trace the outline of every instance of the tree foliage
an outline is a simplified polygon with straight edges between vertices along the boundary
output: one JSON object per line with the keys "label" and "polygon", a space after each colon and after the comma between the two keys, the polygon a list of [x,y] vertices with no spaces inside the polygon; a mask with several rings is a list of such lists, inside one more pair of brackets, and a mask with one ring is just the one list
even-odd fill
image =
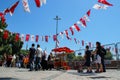
{"label": "tree foliage", "polygon": [[19,37],[19,40],[17,41],[16,42],[15,37],[16,33],[10,33],[12,32],[8,31],[8,38],[6,39],[3,38],[4,29],[5,31],[8,25],[5,23],[3,24],[0,20],[0,29],[3,31],[0,31],[0,54],[5,54],[3,53],[12,54],[19,54],[21,49],[23,45],[23,43]]}
{"label": "tree foliage", "polygon": [[20,54],[27,55],[28,55],[29,51],[24,49],[21,49],[20,52]]}
{"label": "tree foliage", "polygon": [[113,58],[112,54],[109,49],[108,51],[107,49],[107,52],[105,56],[105,59],[108,60],[112,60]]}
{"label": "tree foliage", "polygon": [[78,55],[78,57],[77,55],[74,59],[74,61],[80,61],[84,60],[83,56]]}
{"label": "tree foliage", "polygon": [[73,60],[75,57],[75,53],[71,53],[73,54],[68,54],[67,57],[68,62],[69,61],[73,61]]}
{"label": "tree foliage", "polygon": [[77,55],[76,57],[75,53],[71,54],[68,54],[67,56],[67,60],[70,61],[79,61],[84,59],[83,56]]}

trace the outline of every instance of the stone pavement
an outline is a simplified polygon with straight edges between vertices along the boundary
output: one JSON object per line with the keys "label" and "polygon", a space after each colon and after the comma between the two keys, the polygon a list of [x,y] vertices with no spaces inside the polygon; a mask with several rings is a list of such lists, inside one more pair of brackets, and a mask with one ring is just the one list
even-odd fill
{"label": "stone pavement", "polygon": [[63,70],[59,71],[55,70],[49,71],[35,71],[29,72],[28,69],[11,68],[8,68],[0,67],[0,80],[120,80],[120,70],[114,70],[116,69],[112,70],[107,70],[107,72],[105,73],[84,73],[86,72],[82,73],[77,73],[77,71],[75,70],[71,70],[65,71]]}

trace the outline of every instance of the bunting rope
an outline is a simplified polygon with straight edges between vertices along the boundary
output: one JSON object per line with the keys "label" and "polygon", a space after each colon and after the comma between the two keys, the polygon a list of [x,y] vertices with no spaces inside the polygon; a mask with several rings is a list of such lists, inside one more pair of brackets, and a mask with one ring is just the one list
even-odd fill
{"label": "bunting rope", "polygon": [[[62,37],[60,38],[63,38],[64,34],[68,40],[72,40],[72,38],[70,37],[68,31],[70,31],[72,36],[74,35],[74,29],[79,32],[81,31],[80,27],[78,26],[80,25],[85,28],[87,27],[87,22],[91,21],[90,20],[89,18],[91,13],[91,9],[89,9],[81,19],[80,17],[80,20],[75,23],[74,24],[74,25],[65,30],[61,32],[56,35],[49,36],[47,35],[43,36],[35,35],[26,34],[26,36],[25,38],[25,34],[21,34],[21,36],[18,32],[15,37],[16,42],[19,38],[23,41],[24,41],[28,42],[31,38],[31,41],[35,41],[38,42],[40,37],[41,37],[41,38],[43,42],[45,38],[45,42],[48,42],[49,38],[53,37],[53,41],[57,41],[58,45],[60,43],[58,39],[57,38],[58,35]],[[11,6],[11,7],[6,9],[2,12],[0,12],[0,17],[3,24],[4,24],[6,19],[5,20],[5,15],[8,13],[10,13],[11,17],[12,16],[14,12],[20,1],[17,1],[16,3]],[[113,6],[114,5],[108,2],[106,1],[108,0],[98,0],[98,3],[93,6],[94,9],[98,10],[103,9],[101,10],[106,10],[109,6]],[[28,1],[29,0],[22,0],[22,2],[24,9],[26,12],[30,12]],[[37,7],[39,7],[43,5],[44,4],[46,4],[46,0],[34,0]],[[3,37],[5,39],[7,39],[8,35],[9,30],[8,32],[7,30],[3,31],[1,28],[0,31],[0,32],[4,32]],[[74,38],[73,40],[74,40],[76,44],[79,44],[80,42],[78,39]],[[84,45],[84,40],[81,41],[82,45],[83,47]],[[91,44],[93,43],[89,42],[89,46],[93,45]]]}

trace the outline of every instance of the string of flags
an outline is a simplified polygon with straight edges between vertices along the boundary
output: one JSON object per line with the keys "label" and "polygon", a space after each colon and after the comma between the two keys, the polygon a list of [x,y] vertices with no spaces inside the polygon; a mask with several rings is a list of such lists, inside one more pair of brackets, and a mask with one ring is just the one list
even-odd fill
{"label": "string of flags", "polygon": [[[9,13],[10,13],[11,17],[12,16],[15,10],[19,4],[20,2],[20,0],[18,0],[18,1],[13,4],[13,5],[8,8],[7,8],[2,12],[0,12],[0,17],[2,21],[2,23],[4,23],[6,19],[5,20],[5,15]],[[22,4],[25,12],[30,12],[30,10],[28,0],[22,0]],[[34,0],[36,4],[37,7],[40,7],[44,4],[46,4],[46,0]]]}
{"label": "string of flags", "polygon": [[[18,0],[18,1],[14,3],[11,7],[7,8],[2,12],[0,12],[0,17],[3,23],[5,22],[5,15],[8,13],[10,13],[11,17],[12,16],[14,12],[20,1],[21,0]],[[93,8],[99,10],[100,9],[102,9],[106,10],[109,6],[113,6],[114,5],[110,3],[106,0],[98,0],[98,3],[93,6]],[[76,23],[80,24],[84,27],[86,27],[86,22],[87,22],[91,21],[89,19],[85,14],[80,20],[80,22],[79,21]],[[28,0],[22,0],[23,7],[25,12],[30,12],[30,10]],[[35,3],[38,8],[42,6],[44,4],[46,4],[46,0],[34,0]],[[87,13],[88,17],[90,15],[90,11],[88,11]],[[83,23],[80,23],[81,21]]]}
{"label": "string of flags", "polygon": [[[0,31],[1,32],[3,32],[3,39],[6,40],[11,36],[10,35],[11,35],[15,34],[14,40],[17,42],[19,40],[23,41],[24,43],[24,41],[28,42],[29,41],[36,42],[43,41],[48,42],[50,38],[53,38],[53,41],[57,41],[57,46],[59,46],[60,41],[58,39],[56,35],[50,36],[43,36],[35,35],[25,34],[21,34],[21,35],[18,33],[14,33],[7,31],[9,30],[4,30],[4,32],[1,28]],[[81,40],[74,38],[72,39],[73,38],[69,39],[72,41],[73,39],[75,43],[79,45],[81,41],[81,45],[84,46],[86,45],[84,44],[91,46],[89,47],[93,47],[91,42],[86,42],[83,40],[79,41]],[[9,32],[10,34],[9,36]]]}
{"label": "string of flags", "polygon": [[[32,35],[30,36],[29,34],[23,35],[25,34],[21,34],[21,37],[19,33],[18,32],[15,36],[15,41],[18,41],[20,37],[23,42],[24,40],[28,42],[29,41],[34,41],[38,42],[40,37],[41,39],[44,38],[47,43],[48,37],[49,36],[40,36],[38,35],[34,36],[36,35]],[[80,44],[80,42],[82,46],[89,45],[90,48],[94,47],[94,44],[90,43],[92,42],[87,42],[83,40],[81,40],[81,41],[76,39],[75,37],[74,40],[76,44]],[[119,51],[120,53],[120,49],[115,48],[114,45],[106,46],[104,45],[103,47],[106,49],[116,52]],[[8,39],[9,35],[9,31],[5,30],[3,34],[3,39]],[[56,35],[53,35],[53,40],[57,41],[56,40]],[[4,30],[0,29],[0,32]],[[57,47],[59,43],[59,42],[58,40]],[[13,34],[12,32],[11,34]],[[55,38],[54,39],[54,37],[55,37]]]}
{"label": "string of flags", "polygon": [[[79,33],[80,31],[80,27],[78,26],[79,24],[78,23],[74,23],[74,25],[70,27],[70,28],[65,30],[61,32],[56,35],[49,36],[45,35],[47,36],[43,36],[41,37],[43,42],[44,39],[46,43],[47,42],[49,41],[49,38],[53,37],[53,41],[57,41],[58,45],[60,43],[58,39],[57,40],[57,36],[61,36],[63,40],[64,36],[65,35],[68,40],[72,40],[71,36],[70,38],[69,30],[73,36],[74,34],[74,30],[78,31]],[[31,40],[29,41],[34,41],[38,42],[39,41],[39,37],[41,36],[37,35],[35,35],[37,36],[28,34],[24,35],[26,34],[21,34],[21,36],[19,35],[20,36],[22,41],[24,41],[25,35],[26,37],[25,41],[29,42],[27,41]],[[86,25],[86,20],[84,19],[87,19],[83,17],[83,18],[81,18],[78,22],[82,25],[86,26],[85,23]],[[90,10],[87,10],[89,11],[85,14],[87,18],[88,16],[89,18],[90,14]],[[7,34],[8,37],[8,31],[4,31],[6,37]],[[78,45],[77,40],[75,37],[74,39],[76,43],[76,45],[77,43]],[[16,35],[17,37],[19,36],[17,35]],[[82,19],[82,21],[80,20]],[[4,38],[6,39],[8,38]],[[79,40],[78,42],[80,42]],[[35,37],[36,37],[36,38],[35,39]]]}
{"label": "string of flags", "polygon": [[92,7],[95,9],[100,10],[101,9],[106,10],[109,6],[113,6],[114,5],[110,3],[105,0],[98,0],[98,4],[96,4]]}
{"label": "string of flags", "polygon": [[[31,41],[35,41],[36,42],[40,41],[39,39],[41,38],[42,41],[48,42],[49,40],[49,38],[53,38],[53,41],[56,41],[59,46],[59,42],[60,43],[57,37],[58,36],[60,36],[63,40],[64,36],[65,35],[68,40],[74,40],[76,44],[80,44],[80,40],[75,39],[77,38],[72,39],[70,36],[69,31],[73,37],[74,33],[75,34],[74,30],[77,30],[75,31],[80,32],[81,30],[79,26],[79,25],[85,28],[87,27],[87,22],[91,21],[90,20],[89,18],[91,13],[91,9],[89,9],[82,18],[81,18],[75,23],[73,25],[67,29],[61,32],[56,35],[49,36],[47,35],[43,36],[35,35],[26,34],[25,36],[25,34],[21,34],[21,36],[19,33],[15,35],[15,41],[18,41],[20,37],[22,41],[26,41],[27,42],[31,40]],[[0,18],[3,24],[5,21],[5,15],[8,13],[10,13],[11,17],[12,16],[14,12],[20,1],[18,1],[11,6],[11,7],[6,9],[2,12],[0,12]],[[114,5],[105,0],[98,0],[98,3],[93,6],[93,8],[98,10],[100,9],[104,9],[102,10],[109,8],[107,7],[112,6]],[[23,4],[24,11],[29,12],[30,12],[30,10],[28,0],[22,0],[22,4]],[[40,7],[44,4],[46,4],[46,0],[34,0],[37,7]],[[9,35],[8,33],[10,32],[6,30],[4,30],[4,34],[3,37],[4,39],[8,39]],[[85,41],[83,40],[81,42],[83,47],[85,45]],[[90,42],[86,44],[90,45],[88,46],[92,46],[92,43]],[[1,30],[0,28],[0,32],[3,32],[2,28]]]}
{"label": "string of flags", "polygon": [[24,6],[24,11],[29,12],[30,12],[29,3],[28,5],[28,0],[22,0],[23,8]]}

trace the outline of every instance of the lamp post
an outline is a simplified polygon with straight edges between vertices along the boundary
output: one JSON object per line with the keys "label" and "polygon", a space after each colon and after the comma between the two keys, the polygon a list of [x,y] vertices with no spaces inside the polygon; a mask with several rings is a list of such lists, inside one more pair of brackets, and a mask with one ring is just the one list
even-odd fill
{"label": "lamp post", "polygon": [[58,36],[57,38],[58,34],[57,36],[58,32],[58,21],[62,19],[61,18],[60,19],[57,15],[56,18],[53,19],[56,20],[56,43],[55,48],[57,48],[57,41],[58,39],[57,40]]}

